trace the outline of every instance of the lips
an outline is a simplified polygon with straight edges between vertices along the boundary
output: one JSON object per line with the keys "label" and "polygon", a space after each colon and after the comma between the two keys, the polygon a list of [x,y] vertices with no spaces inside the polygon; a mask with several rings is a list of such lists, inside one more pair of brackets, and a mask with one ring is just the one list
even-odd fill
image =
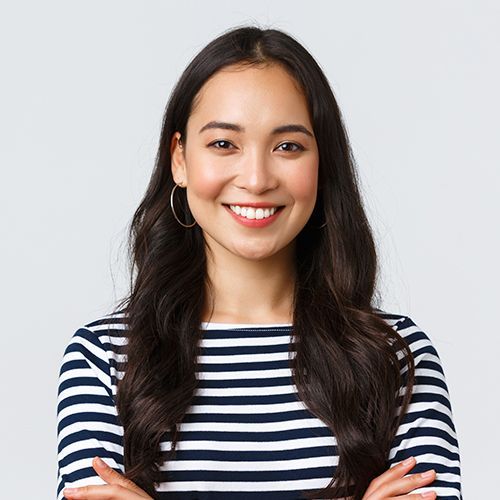
{"label": "lips", "polygon": [[229,206],[231,205],[236,206],[244,207],[261,208],[283,208],[284,206],[279,205],[266,202],[234,202],[229,203],[225,203],[222,205]]}
{"label": "lips", "polygon": [[[271,215],[268,217],[256,219],[258,218],[251,219],[235,213],[228,205],[224,204],[223,205],[225,208],[232,217],[236,221],[245,226],[255,228],[268,226],[268,225],[273,223],[280,214],[284,206],[281,206],[277,208],[273,215]],[[261,212],[264,209],[260,207],[253,210],[257,210],[260,208]],[[247,207],[250,205],[246,205]]]}
{"label": "lips", "polygon": [[[222,204],[227,208],[239,216],[246,216],[250,219],[256,219],[267,218],[273,215],[277,212],[284,208],[284,206],[272,205],[273,206],[258,204],[262,206],[257,207],[250,205],[226,204]],[[249,212],[253,213],[253,217],[248,217]],[[256,215],[260,213],[260,215]]]}

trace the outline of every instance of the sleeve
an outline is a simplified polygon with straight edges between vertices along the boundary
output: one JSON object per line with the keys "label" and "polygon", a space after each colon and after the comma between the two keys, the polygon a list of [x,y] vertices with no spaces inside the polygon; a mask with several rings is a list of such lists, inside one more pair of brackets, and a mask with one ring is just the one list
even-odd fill
{"label": "sleeve", "polygon": [[120,424],[113,395],[110,362],[105,347],[97,333],[85,328],[79,328],[72,337],[64,353],[60,367],[59,376],[57,414],[57,456],[58,462],[57,485],[57,500],[64,499],[62,491],[65,487],[106,484],[92,467],[93,456],[99,456],[111,467],[121,473],[124,473],[123,456],[123,428]]}
{"label": "sleeve", "polygon": [[[435,490],[438,500],[462,500],[461,483],[461,471],[458,440],[454,424],[451,402],[441,360],[429,337],[407,316],[396,325],[399,334],[407,341],[413,354],[415,362],[415,383],[409,407],[399,427],[389,455],[389,465],[392,466],[411,456],[415,456],[416,464],[409,474],[419,473],[433,468],[436,472],[436,478],[434,482],[422,488],[415,489],[412,493],[421,493]],[[401,374],[407,373],[407,366],[402,366]]]}

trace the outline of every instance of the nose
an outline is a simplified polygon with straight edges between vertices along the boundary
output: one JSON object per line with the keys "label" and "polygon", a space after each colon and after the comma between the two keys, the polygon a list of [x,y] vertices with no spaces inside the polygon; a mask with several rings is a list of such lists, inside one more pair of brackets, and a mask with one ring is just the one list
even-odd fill
{"label": "nose", "polygon": [[279,180],[274,169],[272,160],[265,151],[260,151],[255,149],[242,156],[240,163],[239,174],[237,178],[236,184],[240,189],[244,189],[253,194],[260,194],[276,188],[279,184]]}

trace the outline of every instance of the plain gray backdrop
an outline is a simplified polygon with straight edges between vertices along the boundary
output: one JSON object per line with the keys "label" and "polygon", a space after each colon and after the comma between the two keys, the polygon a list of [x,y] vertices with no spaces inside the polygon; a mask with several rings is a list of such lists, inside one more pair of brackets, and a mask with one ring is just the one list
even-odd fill
{"label": "plain gray backdrop", "polygon": [[0,105],[2,319],[1,378],[2,408],[0,412],[2,499],[55,499],[56,483],[56,410],[58,369],[66,345],[77,327],[108,312],[127,289],[125,230],[140,200],[152,170],[164,108],[173,85],[194,54],[218,34],[233,26],[250,23],[286,30],[306,46],[325,71],[342,110],[358,166],[369,217],[375,231],[382,268],[380,287],[386,311],[408,314],[433,341],[442,360],[450,392],[461,455],[464,497],[471,500],[493,498],[500,461],[498,382],[499,334],[499,224],[500,10],[498,2],[445,0],[423,1],[205,1],[86,1],[2,2],[0,15],[1,77]]}

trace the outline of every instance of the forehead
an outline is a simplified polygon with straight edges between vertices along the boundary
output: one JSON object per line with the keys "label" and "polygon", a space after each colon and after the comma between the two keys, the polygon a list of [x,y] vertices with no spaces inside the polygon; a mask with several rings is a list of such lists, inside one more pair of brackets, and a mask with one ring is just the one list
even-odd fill
{"label": "forehead", "polygon": [[193,100],[192,111],[189,120],[193,122],[209,119],[232,119],[239,122],[248,122],[263,123],[267,121],[298,120],[310,124],[309,110],[306,96],[297,81],[280,64],[254,65],[250,66],[238,64],[225,67],[218,71],[207,80]]}

